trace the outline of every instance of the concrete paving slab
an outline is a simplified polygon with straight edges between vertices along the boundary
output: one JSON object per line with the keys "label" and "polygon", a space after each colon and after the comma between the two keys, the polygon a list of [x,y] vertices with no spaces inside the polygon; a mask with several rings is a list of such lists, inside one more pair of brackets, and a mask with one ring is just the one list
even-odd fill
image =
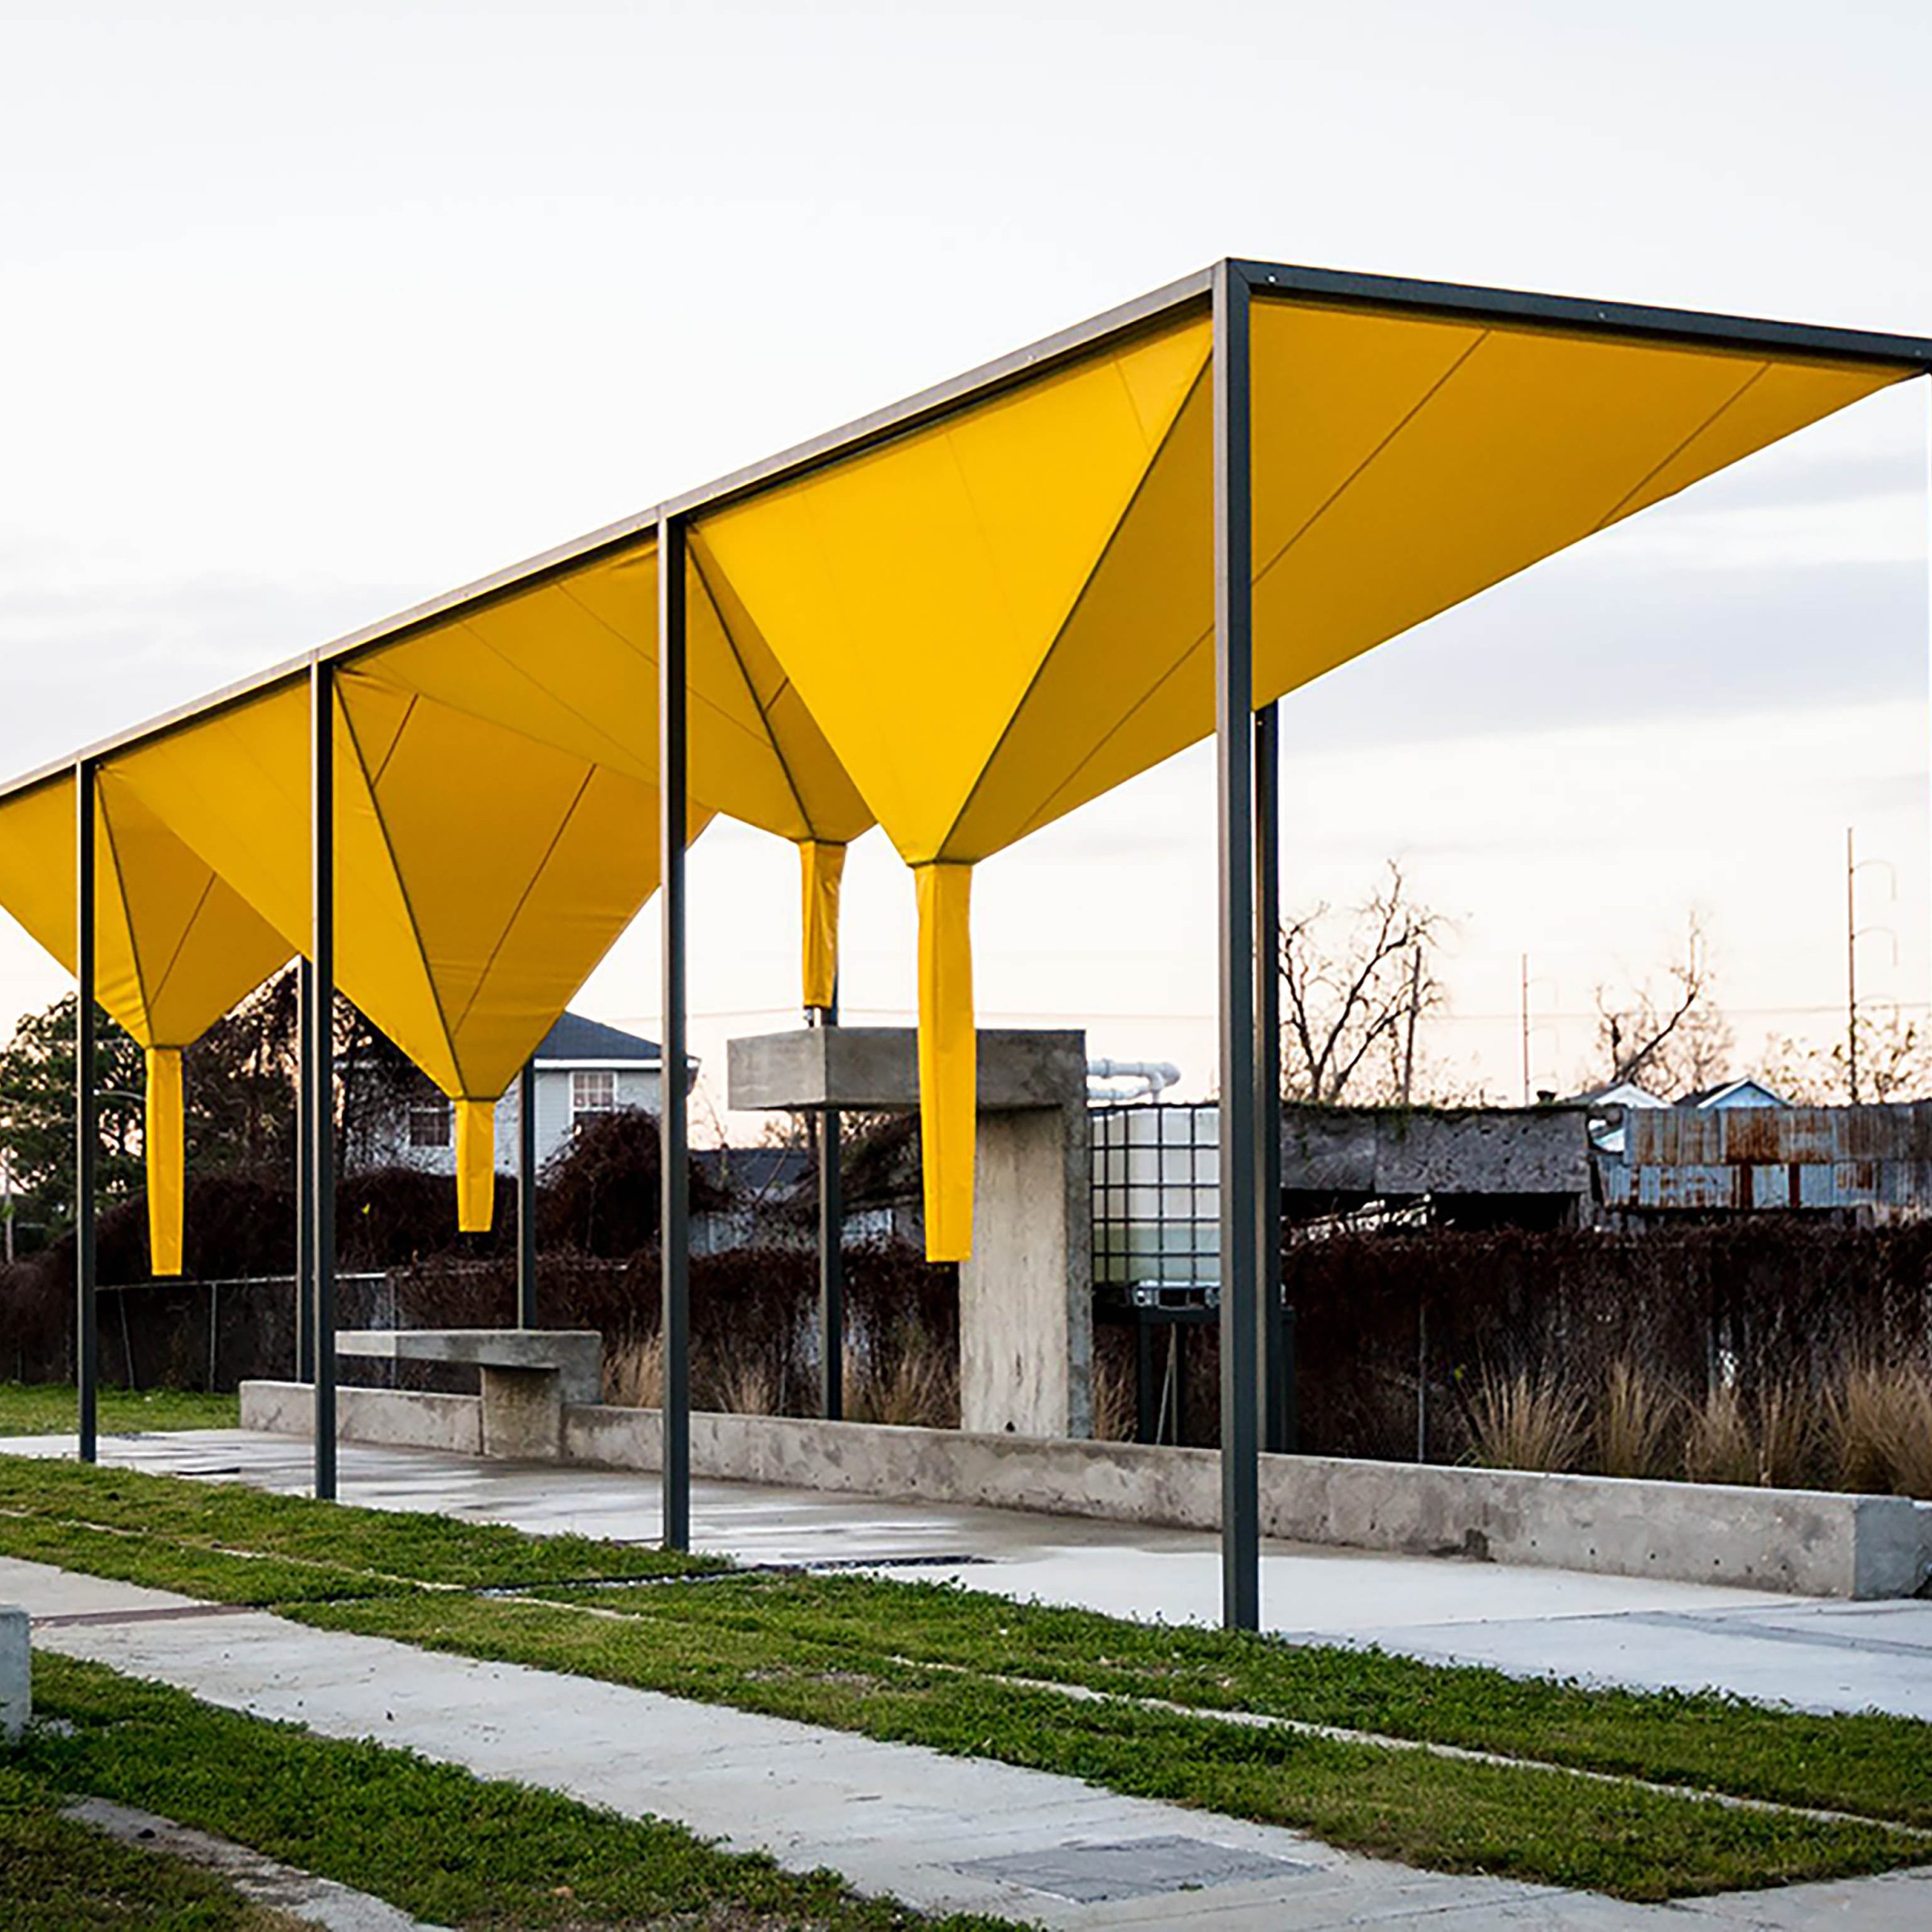
{"label": "concrete paving slab", "polygon": [[[192,1605],[169,1594],[89,1579],[88,1618],[42,1625],[46,1647],[176,1686],[214,1704],[307,1725],[323,1736],[373,1738],[493,1777],[541,1785],[630,1815],[667,1817],[740,1848],[766,1850],[793,1870],[829,1864],[865,1891],[888,1893],[925,1909],[991,1911],[1055,1928],[1198,1926],[1213,1932],[1333,1932],[1344,1926],[1427,1927],[1432,1932],[1521,1926],[1568,1932],[1684,1932],[1688,1904],[1657,1909],[1501,1880],[1429,1873],[1340,1852],[1295,1832],[1109,1794],[1067,1778],[872,1740],[568,1676],[417,1651],[382,1639],[315,1631],[254,1611],[225,1616],[154,1615]],[[1235,1877],[1192,1892],[1082,1902],[981,1869],[989,1859],[1027,1856],[1060,1860],[1092,1846],[1146,1846],[1179,1839],[1213,1848],[1236,1872],[1271,1859],[1271,1876]],[[1695,1901],[1712,1923],[1781,1932],[1905,1932],[1931,1922],[1932,1871],[1858,1883]],[[47,1566],[0,1558],[0,1593],[52,1620],[75,1603],[74,1579]]]}
{"label": "concrete paving slab", "polygon": [[[1857,1604],[1686,1583],[1270,1542],[1263,1546],[1262,1608],[1266,1626],[1298,1641],[1368,1644],[1434,1662],[1487,1664],[1509,1672],[1648,1688],[1707,1689],[1824,1711],[1874,1708],[1932,1719],[1932,1601]],[[1216,1540],[1205,1534],[961,1506],[932,1506],[737,1484],[693,1484],[695,1544],[760,1564],[843,1564],[1151,1620],[1213,1624],[1220,1615]],[[439,1510],[464,1519],[506,1522],[537,1534],[572,1532],[652,1543],[658,1533],[657,1478],[630,1472],[495,1463],[439,1452],[345,1443],[339,1449],[343,1497],[374,1508]],[[312,1468],[308,1445],[287,1438],[225,1430],[102,1438],[103,1460],[159,1472],[241,1480],[287,1493],[306,1491]],[[0,1454],[72,1455],[72,1438],[0,1439]]]}

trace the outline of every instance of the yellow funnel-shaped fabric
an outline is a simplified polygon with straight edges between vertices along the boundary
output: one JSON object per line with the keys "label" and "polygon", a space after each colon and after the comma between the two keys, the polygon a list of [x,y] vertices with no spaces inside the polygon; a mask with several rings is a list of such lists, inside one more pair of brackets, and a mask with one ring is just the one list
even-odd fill
{"label": "yellow funnel-shaped fabric", "polygon": [[[184,1135],[180,1052],[283,964],[291,950],[281,936],[107,768],[97,773],[95,790],[96,1000],[147,1052],[146,1157],[151,1269],[157,1274],[179,1274],[181,1265]],[[76,965],[76,780],[68,774],[0,803],[0,903],[70,973]]]}
{"label": "yellow funnel-shaped fabric", "polygon": [[[647,539],[513,593],[482,603],[360,662],[394,686],[599,768],[655,787],[658,756],[657,559],[654,539]],[[700,546],[694,545],[687,571],[687,767],[693,814],[722,813],[796,842],[830,884],[807,920],[817,937],[808,943],[804,1005],[824,1005],[825,947],[836,947],[836,872],[809,855],[815,846],[840,847],[871,826],[872,815],[759,632],[729,589],[714,590]]]}
{"label": "yellow funnel-shaped fabric", "polygon": [[824,1011],[834,1006],[837,992],[840,895],[846,849],[843,844],[807,841],[800,844],[802,902],[802,1003],[806,1008]]}
{"label": "yellow funnel-shaped fabric", "polygon": [[179,1048],[149,1046],[146,1051],[145,1153],[151,1261],[154,1274],[169,1277],[181,1273],[185,1181],[184,1125],[181,1052]]}
{"label": "yellow funnel-shaped fabric", "polygon": [[923,1136],[926,1252],[933,1261],[965,1260],[972,1251],[976,1119],[976,1038],[969,922],[971,867],[935,861],[915,869],[919,923],[919,1064]]}
{"label": "yellow funnel-shaped fabric", "polygon": [[455,1144],[459,1230],[466,1232],[488,1232],[493,1217],[494,1177],[494,1108],[492,1102],[464,1099],[454,1103]]}
{"label": "yellow funnel-shaped fabric", "polygon": [[[1045,377],[1024,388],[698,521],[696,540],[719,604],[741,609],[759,632],[903,857],[916,867],[985,856],[952,843],[956,825],[1200,377],[1209,350],[1208,326],[1195,318]],[[970,1243],[975,1067],[973,1051],[931,1051],[942,997],[949,1041],[972,1030],[964,935],[964,877],[952,864],[921,881],[923,1113],[930,1256],[963,1256]]]}
{"label": "yellow funnel-shaped fabric", "polygon": [[[701,516],[697,530],[713,596],[746,613],[908,864],[971,865],[1205,737],[1213,727],[1211,327],[1199,313],[1123,339],[946,417]],[[1562,548],[1913,371],[1571,332],[1257,297],[1253,320],[1256,704],[1264,704]],[[929,1199],[949,1195],[931,1163],[971,1158],[935,1122],[926,1101]]]}
{"label": "yellow funnel-shaped fabric", "polygon": [[[493,1104],[657,883],[658,798],[654,785],[424,695],[396,647],[344,663],[335,675],[336,979],[351,999],[459,1105],[460,1212],[464,1227],[489,1224]],[[134,750],[122,767],[142,797],[299,948],[307,950],[309,919],[308,687],[291,684]],[[692,836],[712,814],[691,805]]]}

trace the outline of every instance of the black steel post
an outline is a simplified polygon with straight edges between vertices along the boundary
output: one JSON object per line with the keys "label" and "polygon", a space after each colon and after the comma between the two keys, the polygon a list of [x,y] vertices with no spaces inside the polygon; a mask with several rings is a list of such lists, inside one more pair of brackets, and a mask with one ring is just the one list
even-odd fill
{"label": "black steel post", "polygon": [[1287,1355],[1282,1294],[1282,1079],[1280,1040],[1280,979],[1279,705],[1273,702],[1254,713],[1256,1045],[1256,1156],[1257,1285],[1260,1298],[1257,1356],[1262,1414],[1261,1447],[1278,1454],[1293,1448],[1287,1434]]}
{"label": "black steel post", "polygon": [[[844,1358],[844,1279],[843,1255],[842,1124],[840,1111],[829,1106],[819,1115],[817,1124],[819,1290],[820,1335],[820,1409],[824,1420],[842,1420]],[[836,989],[832,1004],[818,1013],[821,1027],[836,1027],[838,1015]]]}
{"label": "black steel post", "polygon": [[687,816],[686,530],[681,519],[664,516],[658,525],[660,848],[663,1011],[661,1100],[663,1409],[663,1542],[667,1549],[689,1548],[689,1446],[688,1223],[685,849]]}
{"label": "black steel post", "polygon": [[332,744],[333,676],[328,660],[318,660],[312,668],[312,995],[309,1013],[313,1245],[314,1489],[317,1498],[333,1499],[336,1494],[336,1203],[333,1017],[335,995],[335,828]]}
{"label": "black steel post", "polygon": [[536,1088],[535,1055],[524,1063],[518,1074],[518,1327],[533,1329],[537,1324],[536,1145]]}
{"label": "black steel post", "polygon": [[297,1034],[295,1373],[298,1382],[312,1383],[315,1372],[315,1278],[313,1013],[315,1001],[312,964],[305,956],[296,961]]}
{"label": "black steel post", "polygon": [[1135,1341],[1136,1441],[1144,1444],[1153,1444],[1158,1439],[1161,1405],[1154,1348],[1155,1328],[1145,1311],[1135,1311],[1133,1321]]}
{"label": "black steel post", "polygon": [[76,1372],[78,1395],[78,1458],[87,1463],[97,1460],[98,1353],[96,1207],[98,1140],[96,1081],[97,1025],[95,766],[91,760],[81,759],[75,769],[76,871],[75,1092]]}
{"label": "black steel post", "polygon": [[1220,1299],[1223,1620],[1228,1629],[1254,1629],[1259,1624],[1257,1277],[1255,944],[1249,283],[1232,263],[1217,264],[1213,279],[1213,467],[1220,968]]}

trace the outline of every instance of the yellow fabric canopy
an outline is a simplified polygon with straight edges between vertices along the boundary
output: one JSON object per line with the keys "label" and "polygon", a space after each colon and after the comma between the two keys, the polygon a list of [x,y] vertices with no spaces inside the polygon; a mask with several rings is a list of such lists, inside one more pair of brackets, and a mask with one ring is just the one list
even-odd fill
{"label": "yellow fabric canopy", "polygon": [[[492,1210],[494,1102],[658,883],[655,544],[643,543],[559,575],[340,663],[336,671],[336,972],[342,988],[456,1103],[460,1220],[466,1229],[488,1226]],[[691,837],[720,809],[799,842],[805,865],[811,994],[836,976],[836,855],[870,816],[753,628],[720,616],[693,564],[690,647]],[[295,682],[130,749],[114,769],[299,950],[308,947],[308,689]]]}
{"label": "yellow fabric canopy", "polygon": [[[291,945],[113,773],[101,769],[95,782],[96,1001],[147,1051],[145,1152],[151,1266],[157,1276],[180,1273],[184,1178],[181,1051],[287,961]],[[0,801],[0,900],[37,941],[71,973],[77,964],[76,777],[71,773]]]}
{"label": "yellow fabric canopy", "polygon": [[[658,801],[654,787],[430,700],[394,675],[389,653],[342,665],[335,679],[336,976],[343,989],[456,1104],[460,1224],[486,1228],[493,1213],[494,1104],[588,973],[656,887]],[[112,768],[298,951],[309,948],[309,689],[295,683],[131,750]],[[693,836],[712,815],[693,807]]]}
{"label": "yellow fabric canopy", "polygon": [[[799,845],[804,1003],[834,999],[843,848],[877,819],[916,875],[928,1253],[963,1257],[971,1241],[976,1059],[968,918],[972,866],[1209,733],[1213,725],[1212,328],[1199,280],[1071,349],[1016,359],[989,379],[687,501],[690,828],[722,812]],[[1784,436],[1927,365],[1925,346],[1283,271],[1252,308],[1254,704],[1260,705]],[[342,985],[456,1101],[464,1224],[488,1212],[489,1104],[656,882],[658,568],[654,526],[645,519],[335,651],[338,971]],[[130,935],[162,931],[198,877],[221,888],[196,919],[247,912],[283,951],[309,944],[308,691],[297,675],[130,742],[102,765],[102,796],[118,836],[135,840],[122,795],[159,836],[151,857],[116,887]],[[32,927],[61,867],[27,839],[0,868],[0,895]],[[156,1043],[152,973],[122,1000]],[[44,786],[0,802],[24,826],[47,806]]]}
{"label": "yellow fabric canopy", "polygon": [[[1198,312],[1126,338],[917,429],[745,496],[696,522],[711,582],[753,621],[920,884],[922,1065],[929,1253],[963,1257],[971,1241],[974,1058],[964,880],[947,878],[1206,736],[1213,728],[1211,327]],[[1264,704],[1381,641],[1912,370],[1265,298],[1257,294],[1252,327],[1256,705]]]}

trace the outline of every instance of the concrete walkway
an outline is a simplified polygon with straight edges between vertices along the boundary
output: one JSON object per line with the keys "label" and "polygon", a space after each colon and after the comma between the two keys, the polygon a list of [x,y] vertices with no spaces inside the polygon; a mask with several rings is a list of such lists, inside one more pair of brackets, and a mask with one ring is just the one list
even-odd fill
{"label": "concrete walkway", "polygon": [[[1310,1641],[1371,1644],[1435,1662],[1485,1662],[1517,1674],[1552,1674],[1640,1687],[1710,1688],[1823,1711],[1876,1708],[1932,1720],[1932,1602],[1855,1604],[1645,1579],[1269,1543],[1263,1555],[1263,1616],[1267,1628]],[[812,1492],[703,1481],[692,1487],[695,1543],[749,1563],[891,1566],[892,1572],[1143,1619],[1212,1622],[1219,1616],[1219,1559],[1215,1538],[1199,1533],[960,1507],[883,1502]],[[341,1446],[341,1495],[349,1502],[507,1522],[534,1533],[574,1531],[635,1542],[656,1539],[658,1486],[651,1475],[486,1461],[430,1451]],[[235,1430],[102,1438],[102,1460],[159,1472],[243,1480],[285,1492],[306,1490],[312,1464],[306,1443]],[[71,1437],[0,1439],[0,1452],[71,1456]]]}
{"label": "concrete walkway", "polygon": [[28,1607],[42,1647],[170,1683],[214,1704],[307,1725],[324,1736],[374,1738],[492,1777],[540,1785],[630,1815],[669,1818],[741,1849],[765,1849],[794,1870],[831,1865],[860,1888],[927,1909],[990,1911],[1056,1928],[1199,1926],[1209,1932],[1307,1932],[1368,1924],[1456,1932],[1504,1927],[1567,1932],[1643,1932],[1646,1927],[1759,1928],[1759,1932],[1912,1932],[1932,1922],[1932,1871],[1645,1907],[1552,1889],[1434,1874],[1341,1853],[1296,1833],[1099,1791],[1075,1780],[884,1743],[568,1676],[423,1653],[381,1639],[310,1630],[283,1620],[10,1559],[0,1559],[0,1597]]}

